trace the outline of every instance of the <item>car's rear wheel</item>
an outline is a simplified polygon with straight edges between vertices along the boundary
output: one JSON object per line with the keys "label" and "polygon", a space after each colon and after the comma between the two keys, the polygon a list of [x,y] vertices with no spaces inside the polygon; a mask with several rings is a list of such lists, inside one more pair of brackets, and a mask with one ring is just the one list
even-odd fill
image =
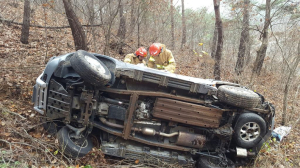
{"label": "car's rear wheel", "polygon": [[103,86],[107,84],[111,79],[111,74],[107,67],[98,59],[93,55],[92,54],[82,50],[78,50],[71,58],[70,61],[71,65],[73,68],[86,82],[95,86]]}
{"label": "car's rear wheel", "polygon": [[223,85],[218,88],[217,95],[218,99],[222,102],[238,107],[249,109],[256,107],[260,101],[260,99],[259,95],[254,92],[250,90],[245,88],[227,85]]}
{"label": "car's rear wheel", "polygon": [[234,132],[233,138],[237,145],[237,146],[245,148],[251,148],[255,146],[261,141],[263,137],[266,133],[266,124],[263,118],[256,114],[252,113],[242,113],[238,118],[236,123],[234,127]]}
{"label": "car's rear wheel", "polygon": [[57,134],[58,141],[60,149],[64,154],[72,158],[76,158],[85,156],[92,148],[93,146],[93,144],[90,138],[89,137],[85,137],[82,133],[79,138],[74,138],[74,134],[76,134],[66,126],[62,128],[61,128]]}

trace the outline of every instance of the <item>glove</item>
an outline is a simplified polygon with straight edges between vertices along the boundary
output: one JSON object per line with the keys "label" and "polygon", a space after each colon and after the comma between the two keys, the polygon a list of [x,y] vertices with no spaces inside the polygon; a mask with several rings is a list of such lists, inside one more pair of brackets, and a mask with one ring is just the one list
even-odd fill
{"label": "glove", "polygon": [[138,63],[140,64],[137,64],[137,66],[146,66],[142,63]]}

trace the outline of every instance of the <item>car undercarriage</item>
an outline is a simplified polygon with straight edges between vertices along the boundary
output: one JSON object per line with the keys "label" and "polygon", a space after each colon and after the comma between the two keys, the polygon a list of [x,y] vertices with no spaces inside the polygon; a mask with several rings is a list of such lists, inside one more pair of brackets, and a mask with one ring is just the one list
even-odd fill
{"label": "car undercarriage", "polygon": [[54,57],[49,61],[44,71],[37,79],[33,95],[34,109],[43,116],[44,127],[49,133],[56,134],[62,152],[70,157],[75,158],[84,156],[96,145],[92,141],[96,140],[104,154],[129,159],[144,161],[152,157],[167,163],[177,163],[189,167],[232,167],[246,164],[257,155],[264,142],[269,138],[274,125],[275,109],[271,103],[267,102],[263,96],[235,83],[189,77],[124,63],[110,57],[80,50],[62,56]]}

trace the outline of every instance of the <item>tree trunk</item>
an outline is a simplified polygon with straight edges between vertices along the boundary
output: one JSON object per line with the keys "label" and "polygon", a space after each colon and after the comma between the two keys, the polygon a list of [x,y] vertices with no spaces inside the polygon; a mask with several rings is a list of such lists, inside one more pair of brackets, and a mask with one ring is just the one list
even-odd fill
{"label": "tree trunk", "polygon": [[86,35],[85,34],[81,24],[78,19],[75,13],[72,8],[70,0],[63,0],[65,10],[68,21],[71,28],[72,33],[74,41],[76,51],[77,50],[88,50],[87,43]]}
{"label": "tree trunk", "polygon": [[266,0],[266,9],[265,18],[264,27],[262,33],[262,43],[258,51],[257,50],[257,55],[252,72],[253,73],[258,76],[259,76],[263,65],[264,58],[265,58],[268,45],[268,30],[270,23],[270,13],[271,9],[270,2],[272,0]]}
{"label": "tree trunk", "polygon": [[87,4],[88,13],[88,17],[89,23],[92,27],[89,29],[91,29],[91,33],[93,41],[92,43],[93,43],[94,52],[98,51],[97,50],[97,49],[96,33],[95,32],[96,28],[92,26],[95,24],[95,13],[94,4],[94,0],[91,0],[90,4]]}
{"label": "tree trunk", "polygon": [[174,28],[175,30],[174,25],[174,11],[173,0],[170,1],[171,16],[171,34],[172,38],[171,41],[171,45],[172,49],[175,49],[175,41]]}
{"label": "tree trunk", "polygon": [[287,105],[288,97],[290,86],[291,82],[292,84],[293,77],[296,71],[300,61],[300,40],[298,43],[298,54],[293,66],[291,67],[289,75],[285,85],[284,93],[283,106],[282,121],[282,125],[285,125],[287,121]]}
{"label": "tree trunk", "polygon": [[135,25],[135,13],[134,15],[135,3],[137,1],[133,0],[132,1],[131,6],[131,8],[130,17],[131,15],[130,20],[130,31],[133,32]]}
{"label": "tree trunk", "polygon": [[214,60],[215,59],[217,44],[218,34],[217,23],[215,23],[214,34],[212,43],[211,52],[211,56]]}
{"label": "tree trunk", "polygon": [[181,48],[182,50],[185,45],[186,43],[186,21],[184,11],[185,11],[184,6],[184,0],[181,0],[182,4],[182,39]]}
{"label": "tree trunk", "polygon": [[123,4],[120,4],[119,9],[120,23],[118,32],[117,36],[120,37],[119,45],[118,50],[119,50],[119,54],[123,54],[123,52],[122,48],[124,44],[123,44],[125,39],[126,31],[126,22],[123,11]]}
{"label": "tree trunk", "polygon": [[249,6],[250,0],[244,0],[244,8],[243,23],[241,35],[240,39],[240,43],[239,47],[238,56],[235,68],[235,73],[236,71],[237,75],[241,75],[244,69],[244,65],[246,54],[248,53],[249,43]]}
{"label": "tree trunk", "polygon": [[138,6],[138,22],[137,27],[138,33],[137,31],[138,35],[138,48],[140,45],[140,3]]}
{"label": "tree trunk", "polygon": [[[252,43],[252,40],[250,39],[250,35],[249,36],[249,41],[247,47],[246,45],[245,57],[245,61],[244,65],[246,66],[249,65],[250,61],[251,61],[251,57],[250,53],[253,41]],[[249,34],[250,34],[250,30],[249,29]]]}
{"label": "tree trunk", "polygon": [[222,55],[223,43],[223,33],[222,22],[220,14],[220,0],[213,0],[214,4],[214,8],[216,20],[217,31],[218,33],[217,48],[215,58],[214,75],[214,76],[216,80],[220,80],[221,79],[220,74],[220,64]]}
{"label": "tree trunk", "polygon": [[22,28],[20,41],[24,44],[28,44],[29,31],[30,25],[30,0],[25,0],[24,5],[23,19],[23,23]]}
{"label": "tree trunk", "polygon": [[118,7],[114,10],[111,9],[111,5],[112,1],[108,0],[108,9],[109,13],[108,18],[109,18],[108,23],[104,23],[108,26],[107,27],[105,26],[103,27],[105,32],[105,43],[104,54],[107,55],[109,54],[110,40],[111,35],[111,31],[115,17],[116,17],[119,11],[119,7],[121,2],[121,0],[118,1]]}

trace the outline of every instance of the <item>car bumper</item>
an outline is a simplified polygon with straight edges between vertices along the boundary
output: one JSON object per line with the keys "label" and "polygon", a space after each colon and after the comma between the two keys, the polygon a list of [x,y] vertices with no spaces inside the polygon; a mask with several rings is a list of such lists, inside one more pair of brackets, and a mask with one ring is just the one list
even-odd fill
{"label": "car bumper", "polygon": [[47,83],[41,80],[41,77],[44,75],[42,74],[37,78],[36,83],[33,89],[33,92],[32,101],[34,104],[34,110],[38,112],[43,115],[45,110],[46,110],[47,91],[48,87]]}

